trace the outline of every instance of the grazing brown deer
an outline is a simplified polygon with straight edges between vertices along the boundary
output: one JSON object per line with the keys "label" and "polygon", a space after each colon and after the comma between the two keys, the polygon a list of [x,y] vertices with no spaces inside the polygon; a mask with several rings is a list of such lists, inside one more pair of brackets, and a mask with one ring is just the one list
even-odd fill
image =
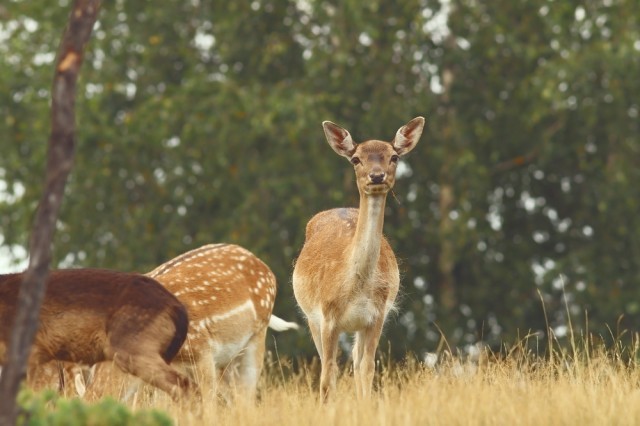
{"label": "grazing brown deer", "polygon": [[[110,360],[121,369],[165,391],[175,399],[196,390],[188,378],[174,370],[169,364],[178,352],[186,338],[188,326],[188,316],[185,307],[168,291],[154,279],[142,275],[98,269],[69,269],[52,271],[49,276],[45,295],[40,314],[40,323],[30,355],[27,374],[28,378],[34,375],[40,366],[54,360],[89,365]],[[0,275],[0,365],[6,362],[7,350],[15,315],[19,290],[23,277],[22,273]]]}
{"label": "grazing brown deer", "polygon": [[305,243],[294,267],[292,282],[296,300],[307,318],[311,333],[322,363],[321,380],[321,395],[324,400],[335,389],[337,372],[336,360],[339,334],[343,332],[355,332],[355,341],[352,354],[356,388],[359,396],[369,396],[374,374],[375,354],[386,316],[393,307],[399,287],[399,272],[395,256],[383,233],[384,212],[387,193],[394,187],[398,158],[412,150],[420,138],[424,125],[424,118],[418,116],[399,129],[391,143],[378,140],[371,140],[356,144],[347,130],[327,121],[323,122],[324,131],[328,142],[335,152],[349,159],[355,169],[357,187],[360,195],[359,209],[341,208],[320,212],[307,223]]}
{"label": "grazing brown deer", "polygon": [[[185,305],[189,314],[190,324],[186,342],[174,360],[189,369],[204,370],[214,384],[221,378],[226,386],[217,390],[228,391],[249,400],[254,398],[259,377],[262,369],[267,327],[280,331],[299,328],[297,324],[280,319],[272,314],[276,293],[276,278],[268,266],[248,250],[234,244],[210,244],[184,253],[163,264],[146,274],[161,283]],[[103,380],[103,367],[97,370],[97,381]],[[130,394],[136,390],[135,386],[128,390]]]}

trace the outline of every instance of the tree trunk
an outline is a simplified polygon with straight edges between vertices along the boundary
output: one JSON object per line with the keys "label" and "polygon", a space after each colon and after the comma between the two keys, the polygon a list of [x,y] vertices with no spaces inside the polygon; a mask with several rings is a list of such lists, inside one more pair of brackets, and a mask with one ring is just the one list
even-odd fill
{"label": "tree trunk", "polygon": [[[438,262],[440,302],[445,312],[451,312],[457,304],[456,295],[456,285],[454,273],[454,268],[457,254],[454,243],[451,239],[451,232],[453,224],[450,214],[456,203],[456,196],[451,174],[451,167],[455,163],[456,147],[458,143],[456,131],[456,112],[450,97],[455,75],[452,65],[445,65],[442,74],[443,93],[440,100],[446,109],[443,118],[443,137],[450,144],[444,157],[442,166],[439,174],[440,196],[439,204],[440,214],[440,222],[438,228],[440,247]],[[451,34],[446,41],[447,48],[451,50],[455,49],[455,40]]]}
{"label": "tree trunk", "polygon": [[453,223],[450,214],[454,201],[454,193],[452,184],[441,182],[439,207],[441,216],[438,230],[440,241],[440,251],[438,259],[438,265],[440,280],[439,284],[440,298],[440,303],[447,313],[454,309],[457,304],[456,295],[456,284],[454,274],[454,270],[456,255],[454,244],[451,240],[451,230]]}
{"label": "tree trunk", "polygon": [[84,46],[89,39],[100,8],[100,0],[76,0],[74,4],[59,48],[52,89],[51,131],[50,135],[44,188],[35,217],[29,245],[29,264],[22,283],[18,301],[18,307],[11,338],[7,353],[7,362],[0,377],[0,426],[10,426],[16,423],[18,411],[16,404],[16,397],[21,382],[25,376],[28,356],[37,330],[40,309],[45,293],[45,287],[51,255],[51,246],[59,209],[63,197],[65,184],[73,164],[75,129],[75,94],[77,77],[82,63]]}

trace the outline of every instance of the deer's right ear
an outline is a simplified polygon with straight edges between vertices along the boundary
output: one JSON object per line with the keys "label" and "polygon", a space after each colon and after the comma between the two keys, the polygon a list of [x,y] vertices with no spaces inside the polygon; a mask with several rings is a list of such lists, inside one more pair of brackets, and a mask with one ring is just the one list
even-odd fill
{"label": "deer's right ear", "polygon": [[349,159],[350,159],[355,152],[356,148],[356,145],[348,131],[329,121],[324,121],[322,124],[327,141],[336,153]]}

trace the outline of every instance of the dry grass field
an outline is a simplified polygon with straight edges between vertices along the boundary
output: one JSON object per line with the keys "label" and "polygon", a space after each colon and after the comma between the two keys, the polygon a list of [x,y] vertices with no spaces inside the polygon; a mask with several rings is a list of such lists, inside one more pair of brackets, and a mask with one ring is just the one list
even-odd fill
{"label": "dry grass field", "polygon": [[[376,391],[370,400],[360,401],[356,400],[353,380],[346,366],[339,381],[337,394],[326,404],[319,401],[317,389],[318,364],[311,364],[295,372],[288,361],[267,361],[260,385],[260,400],[254,404],[238,402],[230,405],[217,402],[211,396],[211,385],[200,383],[204,397],[200,413],[190,404],[178,405],[159,392],[142,391],[136,401],[127,402],[133,409],[153,407],[168,412],[178,425],[410,425],[640,425],[640,367],[637,363],[638,349],[619,346],[613,349],[595,349],[584,347],[563,352],[558,350],[550,356],[540,357],[517,348],[499,359],[488,353],[475,362],[464,362],[454,357],[441,357],[437,365],[430,367],[412,359],[400,364],[377,365]],[[121,394],[125,386],[120,376],[106,386],[112,395]]]}

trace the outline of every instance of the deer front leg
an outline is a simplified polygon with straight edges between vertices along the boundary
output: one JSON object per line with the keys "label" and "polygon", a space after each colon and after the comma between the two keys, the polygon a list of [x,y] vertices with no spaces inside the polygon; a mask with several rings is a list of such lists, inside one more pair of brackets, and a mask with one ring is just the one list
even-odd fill
{"label": "deer front leg", "polygon": [[356,345],[360,359],[356,370],[354,363],[354,375],[356,382],[356,386],[358,397],[366,398],[370,397],[373,383],[373,379],[375,371],[375,357],[377,348],[382,330],[383,322],[383,317],[368,328],[359,332],[356,337]]}
{"label": "deer front leg", "polygon": [[322,352],[321,357],[321,378],[320,382],[321,394],[322,401],[327,401],[329,395],[335,390],[337,377],[337,355],[339,331],[334,321],[323,319],[320,332]]}
{"label": "deer front leg", "polygon": [[355,339],[352,351],[353,367],[353,372],[356,389],[356,394],[359,398],[362,394],[360,375],[360,368],[362,360],[364,349],[364,340],[362,331],[358,331],[355,335]]}

